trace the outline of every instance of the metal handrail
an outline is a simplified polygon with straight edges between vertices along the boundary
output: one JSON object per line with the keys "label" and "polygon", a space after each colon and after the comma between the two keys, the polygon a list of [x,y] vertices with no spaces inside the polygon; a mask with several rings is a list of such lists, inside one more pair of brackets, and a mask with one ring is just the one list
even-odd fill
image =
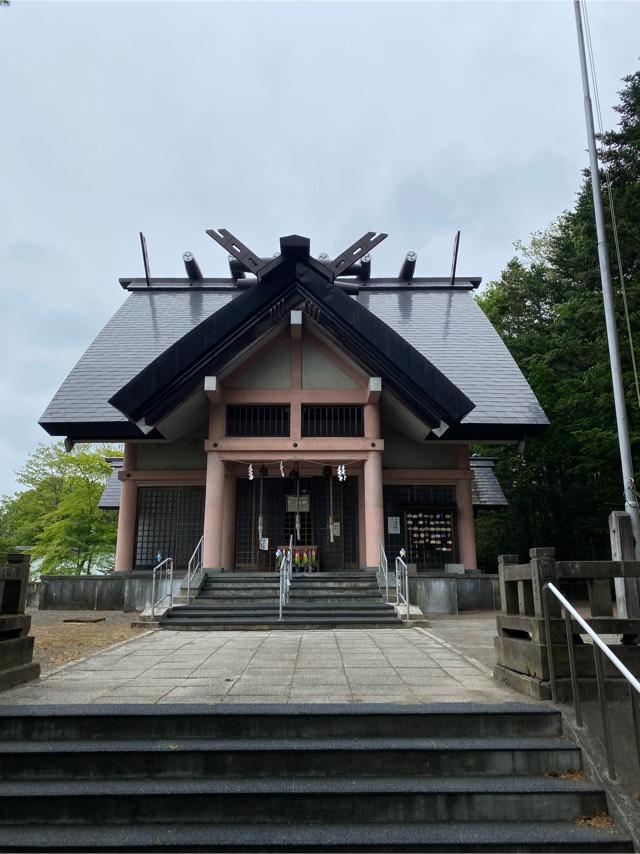
{"label": "metal handrail", "polygon": [[632,725],[635,741],[637,758],[640,766],[640,743],[638,699],[640,695],[640,682],[619,659],[571,604],[551,582],[543,586],[543,608],[552,700],[557,703],[557,682],[553,658],[549,600],[550,592],[558,600],[564,613],[576,723],[578,727],[583,728],[582,709],[576,664],[571,619],[575,620],[592,640],[598,692],[607,759],[609,779],[616,780],[612,737],[608,717],[603,655],[607,657],[628,682],[632,716]]}
{"label": "metal handrail", "polygon": [[396,606],[402,600],[406,607],[406,620],[410,619],[409,588],[409,580],[408,567],[402,557],[398,556],[395,560],[396,576]]}
{"label": "metal handrail", "polygon": [[389,604],[389,590],[388,567],[388,561],[382,540],[379,537],[378,542],[379,563],[378,574],[378,581],[379,587],[382,587],[380,575],[384,583],[385,591],[385,602]]}
{"label": "metal handrail", "polygon": [[292,576],[292,559],[293,537],[291,535],[289,546],[285,551],[280,568],[279,605],[279,621],[283,621],[284,608],[288,601]]}
{"label": "metal handrail", "polygon": [[202,555],[204,535],[203,534],[198,542],[190,558],[188,563],[186,579],[187,581],[187,603],[190,603],[191,593],[191,581],[195,574],[201,569],[203,564],[202,559]]}
{"label": "metal handrail", "polygon": [[[155,620],[155,610],[165,599],[170,598],[170,608],[173,604],[173,568],[174,570],[173,558],[169,557],[163,560],[153,568],[151,600],[151,620]],[[157,582],[164,573],[165,579],[169,581],[169,588],[167,592],[156,601],[156,590]]]}

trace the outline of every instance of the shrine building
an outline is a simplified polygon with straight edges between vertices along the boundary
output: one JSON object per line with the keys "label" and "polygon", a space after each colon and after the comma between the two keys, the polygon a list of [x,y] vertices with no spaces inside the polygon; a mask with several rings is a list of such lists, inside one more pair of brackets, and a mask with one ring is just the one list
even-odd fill
{"label": "shrine building", "polygon": [[336,572],[378,567],[380,542],[393,557],[403,548],[419,572],[442,571],[454,565],[475,569],[474,505],[497,506],[505,503],[488,458],[470,457],[471,444],[517,442],[544,429],[548,422],[534,394],[501,339],[473,298],[481,278],[415,276],[415,254],[408,254],[397,277],[372,277],[369,252],[387,235],[369,233],[336,258],[312,257],[307,237],[281,237],[279,255],[260,259],[225,229],[207,233],[229,253],[229,278],[205,278],[191,253],[185,253],[186,278],[130,277],[119,281],[128,296],[67,377],[39,421],[47,433],[75,442],[124,443],[124,450],[102,504],[120,508],[115,571],[150,570],[161,558],[172,557],[178,569],[184,568],[201,537],[205,571],[275,571],[277,549],[293,540],[318,570]]}

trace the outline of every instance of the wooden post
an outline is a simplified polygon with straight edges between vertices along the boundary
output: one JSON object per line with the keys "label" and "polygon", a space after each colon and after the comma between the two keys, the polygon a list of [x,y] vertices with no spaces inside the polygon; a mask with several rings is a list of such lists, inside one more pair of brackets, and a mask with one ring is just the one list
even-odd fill
{"label": "wooden post", "polygon": [[503,614],[519,614],[518,592],[516,585],[506,580],[505,575],[505,566],[518,564],[519,556],[515,554],[507,554],[498,556],[498,569],[500,593],[501,605],[501,610]]}
{"label": "wooden post", "polygon": [[[613,511],[609,517],[609,526],[611,545],[612,560],[617,561],[635,560],[635,551],[630,518],[626,512],[620,511]],[[640,578],[614,578],[617,609],[617,617],[623,619],[640,619]]]}
{"label": "wooden post", "polygon": [[[555,557],[555,548],[549,547],[529,549],[533,595],[533,602],[535,617],[543,618],[543,586],[549,582],[556,582]],[[549,596],[549,616],[560,616],[560,605],[555,597]]]}

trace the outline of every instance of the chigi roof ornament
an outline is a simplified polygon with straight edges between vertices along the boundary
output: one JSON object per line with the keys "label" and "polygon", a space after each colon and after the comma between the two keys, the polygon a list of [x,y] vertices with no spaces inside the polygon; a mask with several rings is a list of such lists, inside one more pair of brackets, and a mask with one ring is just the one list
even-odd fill
{"label": "chigi roof ornament", "polygon": [[[254,274],[258,280],[281,263],[283,255],[309,258],[309,239],[294,235],[281,239],[281,253],[269,258],[261,258],[225,228],[218,229],[207,229],[206,233],[228,252],[231,274],[234,279],[242,278],[246,272]],[[326,253],[321,253],[318,260],[333,281],[336,276],[355,275],[364,280],[369,280],[371,272],[370,252],[386,238],[389,234],[370,231],[352,244],[332,261]]]}

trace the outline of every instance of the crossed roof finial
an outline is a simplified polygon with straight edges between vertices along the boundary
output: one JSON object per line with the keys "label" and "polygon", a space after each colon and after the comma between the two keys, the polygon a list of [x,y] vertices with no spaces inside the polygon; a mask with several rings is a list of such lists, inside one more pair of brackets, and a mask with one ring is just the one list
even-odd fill
{"label": "crossed roof finial", "polygon": [[[259,279],[278,262],[275,258],[261,258],[257,255],[225,228],[207,229],[206,233],[227,251],[231,255],[249,272],[254,274]],[[322,262],[331,273],[334,278],[349,269],[386,238],[389,234],[370,231],[366,233],[334,259]]]}

